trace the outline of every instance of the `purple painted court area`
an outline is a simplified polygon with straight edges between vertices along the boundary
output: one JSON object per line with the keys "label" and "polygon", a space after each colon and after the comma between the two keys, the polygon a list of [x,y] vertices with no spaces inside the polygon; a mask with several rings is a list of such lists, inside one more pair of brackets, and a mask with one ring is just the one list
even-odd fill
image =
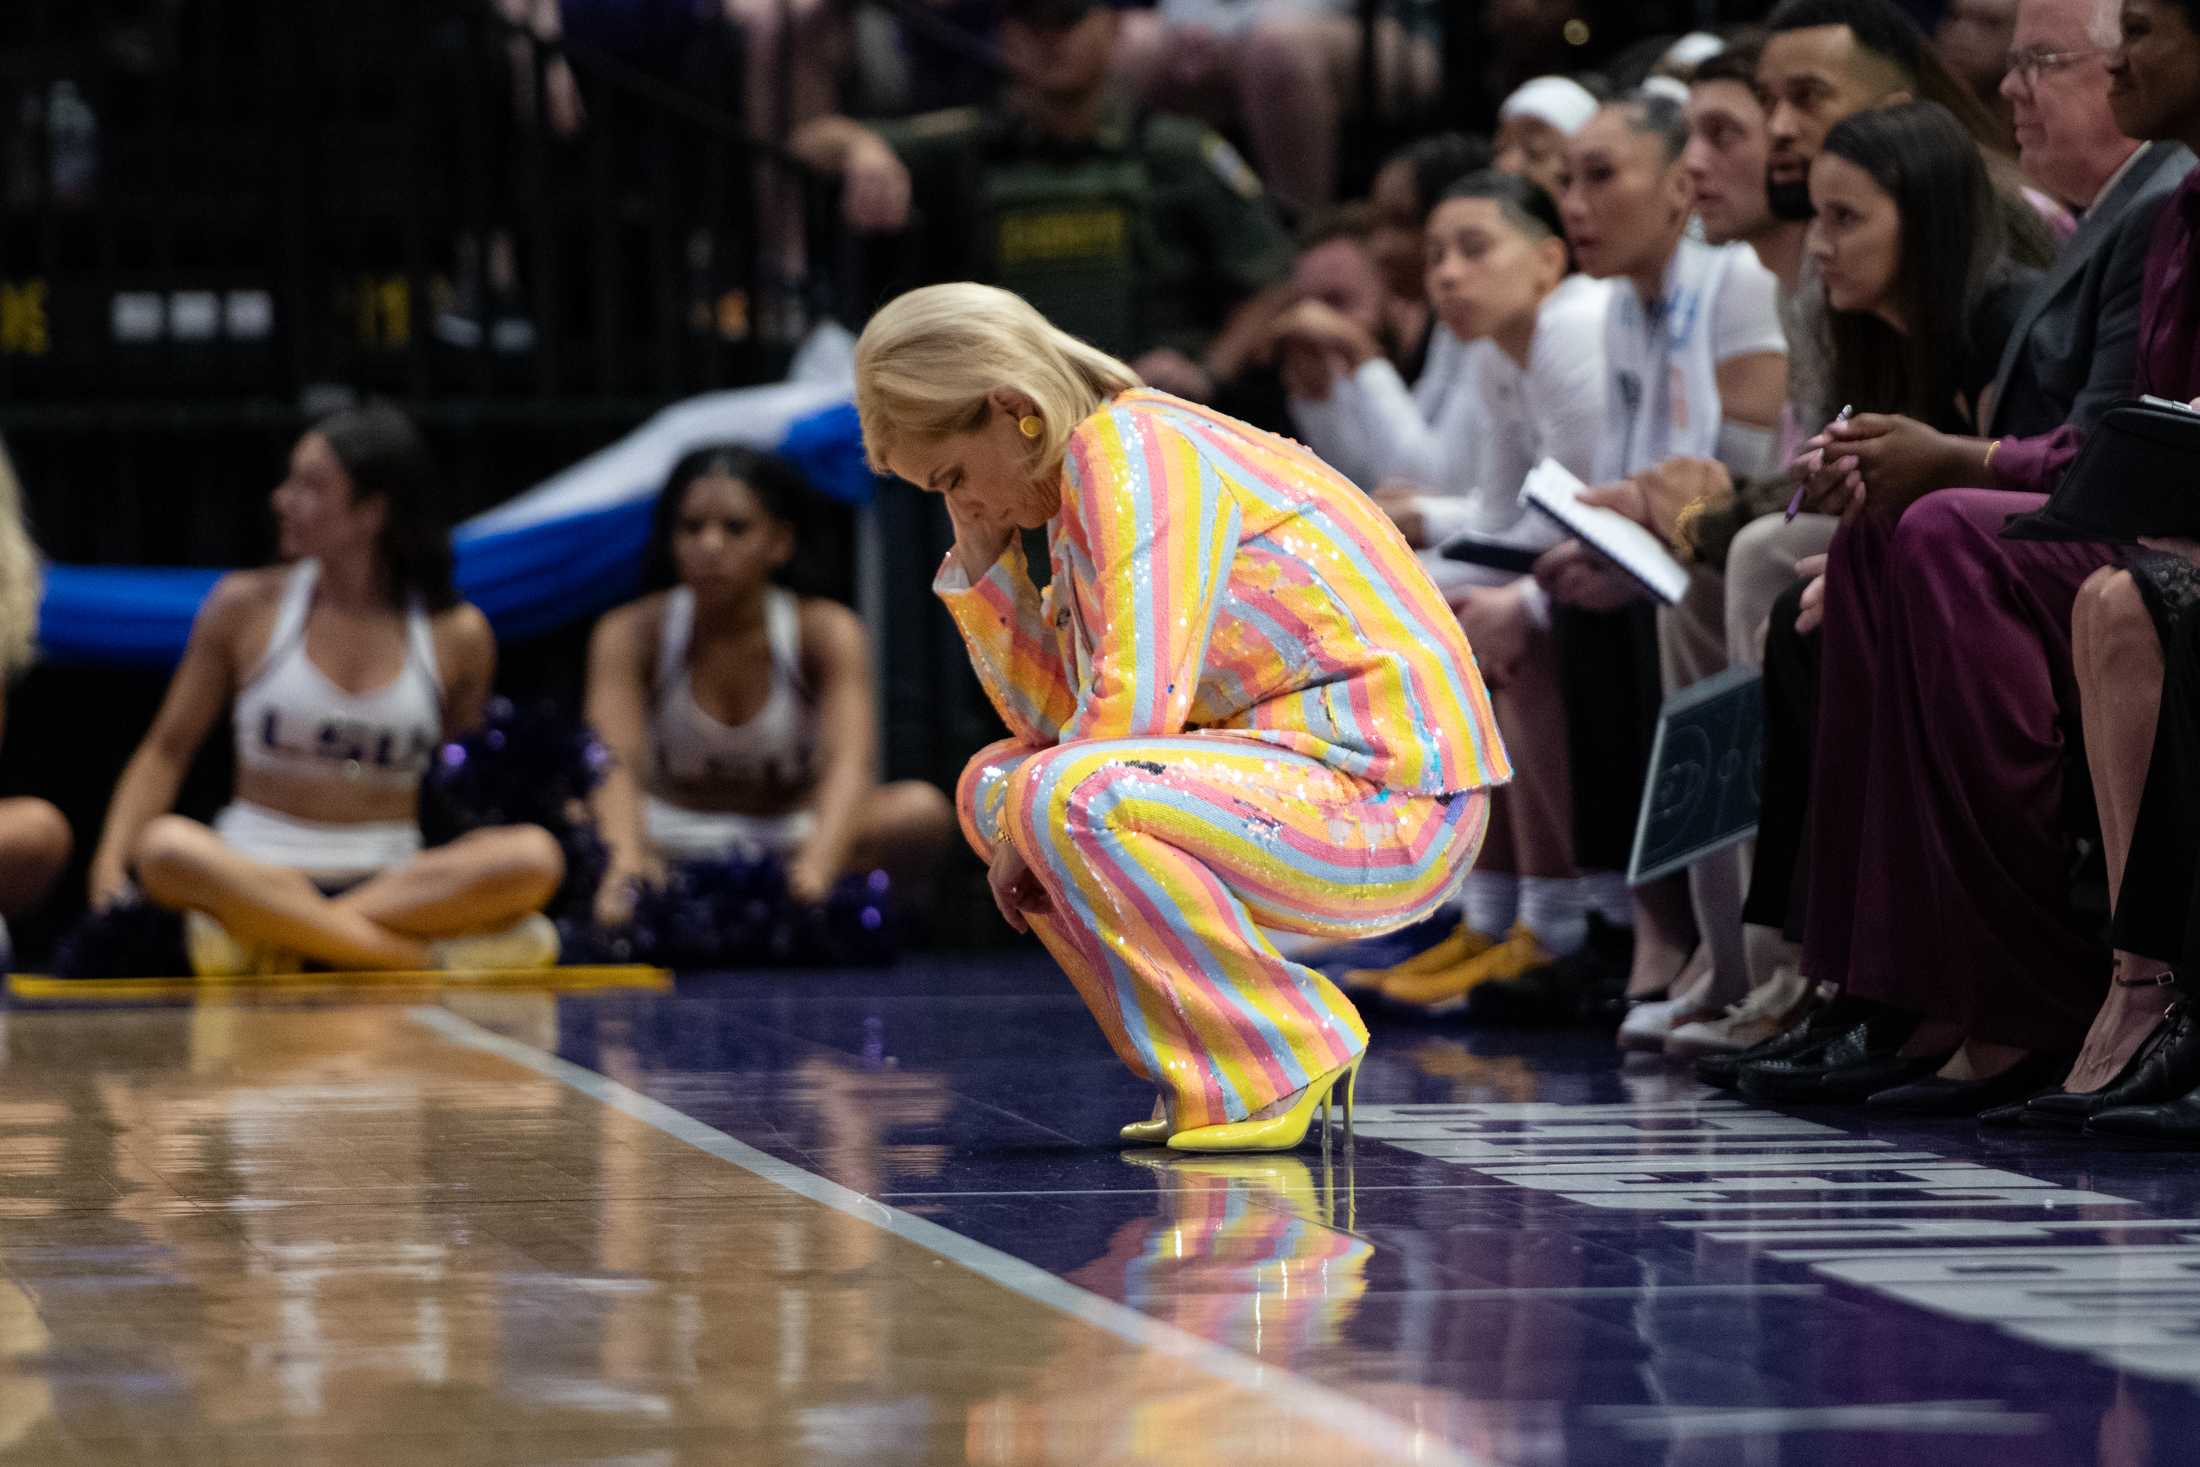
{"label": "purple painted court area", "polygon": [[559,1052],[750,1145],[1218,1345],[1349,1395],[1481,1460],[1516,1463],[2132,1467],[2200,1460],[2200,1177],[2189,1158],[2048,1135],[1981,1133],[1970,1123],[1883,1125],[1854,1110],[1786,1114],[1752,1107],[1662,1068],[1623,1068],[1607,1040],[1375,1022],[1354,1151],[1203,1160],[1115,1146],[1116,1125],[1146,1114],[1152,1097],[1120,1070],[1072,992],[1042,957],[912,961],[887,971],[687,977],[675,997],[564,997],[558,1004]]}

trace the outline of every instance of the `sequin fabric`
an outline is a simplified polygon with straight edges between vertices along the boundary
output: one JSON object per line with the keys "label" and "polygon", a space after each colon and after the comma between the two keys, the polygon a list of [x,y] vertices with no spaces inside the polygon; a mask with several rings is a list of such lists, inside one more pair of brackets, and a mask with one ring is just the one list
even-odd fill
{"label": "sequin fabric", "polygon": [[1491,804],[1486,791],[1428,797],[1378,789],[1310,758],[1230,734],[1188,734],[1176,738],[1079,741],[1038,750],[1011,738],[984,750],[968,765],[957,796],[965,834],[987,860],[1004,839],[1013,845],[1046,889],[1053,912],[1032,917],[1033,928],[1063,967],[1124,1063],[1167,1095],[1179,1127],[1238,1120],[1346,1062],[1366,1046],[1367,1030],[1349,999],[1319,972],[1279,954],[1263,927],[1344,939],[1376,935],[1428,916],[1450,896],[1481,845]]}
{"label": "sequin fabric", "polygon": [[1348,999],[1317,971],[1283,957],[1261,928],[1344,937],[1372,936],[1426,916],[1450,895],[1482,844],[1492,787],[1511,775],[1486,692],[1456,619],[1392,525],[1368,499],[1300,446],[1156,392],[1124,394],[1077,428],[1065,459],[1062,509],[1050,530],[1051,585],[1038,592],[1017,544],[977,583],[964,583],[951,558],[937,586],[1012,737],[981,752],[967,768],[957,799],[966,835],[983,857],[1010,842],[1044,885],[1053,911],[1032,921],[1126,1064],[1161,1089],[1180,1128],[1241,1119],[1341,1065],[1366,1046],[1366,1028]]}
{"label": "sequin fabric", "polygon": [[1486,691],[1457,620],[1400,535],[1373,502],[1301,446],[1160,393],[1125,393],[1075,430],[1065,462],[1062,509],[1050,530],[1052,577],[1045,594],[1035,589],[1017,542],[976,586],[940,592],[962,632],[983,685],[1012,732],[1031,745],[1225,728],[1303,754],[1387,789],[1439,794],[1503,784],[1511,774]]}

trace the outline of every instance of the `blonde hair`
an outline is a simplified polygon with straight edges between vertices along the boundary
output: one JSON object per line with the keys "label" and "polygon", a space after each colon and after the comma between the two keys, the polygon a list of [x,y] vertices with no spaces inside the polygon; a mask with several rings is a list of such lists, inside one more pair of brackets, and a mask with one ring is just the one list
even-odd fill
{"label": "blonde hair", "polygon": [[1051,325],[1035,308],[1014,293],[969,281],[918,288],[889,301],[871,318],[855,348],[855,397],[868,461],[875,471],[887,473],[886,456],[908,440],[931,441],[977,429],[990,415],[989,393],[1006,387],[1031,398],[1043,427],[1033,446],[1035,480],[1057,474],[1073,429],[1115,394],[1144,385],[1134,371],[1119,360]]}
{"label": "blonde hair", "polygon": [[25,525],[20,486],[4,446],[0,444],[0,677],[10,676],[28,666],[33,658],[42,593],[42,561]]}

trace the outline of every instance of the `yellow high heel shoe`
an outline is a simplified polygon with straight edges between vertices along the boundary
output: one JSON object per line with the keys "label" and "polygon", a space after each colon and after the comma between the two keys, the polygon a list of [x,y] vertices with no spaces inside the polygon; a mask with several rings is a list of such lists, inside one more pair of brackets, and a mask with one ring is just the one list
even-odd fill
{"label": "yellow high heel shoe", "polygon": [[1156,1108],[1160,1113],[1152,1118],[1123,1125],[1118,1132],[1121,1144],[1136,1146],[1162,1146],[1175,1128],[1164,1101],[1157,1097]]}
{"label": "yellow high heel shoe", "polygon": [[1275,1117],[1179,1130],[1166,1139],[1170,1149],[1199,1152],[1290,1151],[1303,1142],[1317,1108],[1322,1111],[1324,1148],[1328,1145],[1331,1103],[1341,1081],[1346,1145],[1351,1146],[1353,1095],[1357,1072],[1365,1056],[1365,1050],[1346,1064],[1312,1081],[1286,1111]]}

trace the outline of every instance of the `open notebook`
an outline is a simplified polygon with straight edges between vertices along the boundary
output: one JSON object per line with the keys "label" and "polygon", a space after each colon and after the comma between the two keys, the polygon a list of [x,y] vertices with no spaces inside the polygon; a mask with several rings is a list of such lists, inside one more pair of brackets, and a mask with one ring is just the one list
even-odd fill
{"label": "open notebook", "polygon": [[1552,520],[1618,566],[1665,604],[1678,604],[1689,586],[1690,573],[1651,532],[1616,512],[1582,503],[1579,497],[1586,486],[1555,459],[1545,458],[1527,475],[1521,490],[1521,502]]}

